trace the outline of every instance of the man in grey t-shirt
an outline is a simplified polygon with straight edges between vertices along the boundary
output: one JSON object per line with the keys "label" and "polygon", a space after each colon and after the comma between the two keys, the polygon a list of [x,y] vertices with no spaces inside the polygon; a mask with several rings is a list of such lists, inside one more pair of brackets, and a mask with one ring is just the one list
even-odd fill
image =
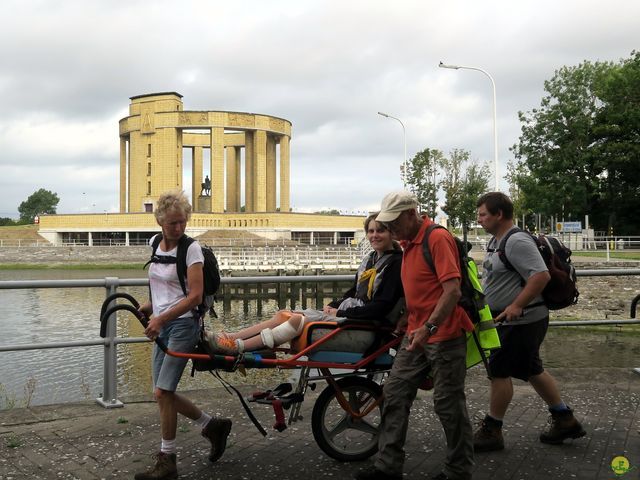
{"label": "man in grey t-shirt", "polygon": [[[538,394],[548,405],[552,420],[550,427],[539,436],[542,443],[561,444],[566,438],[579,438],[586,434],[570,408],[562,401],[556,380],[544,369],[539,354],[539,349],[548,329],[549,313],[541,294],[551,277],[532,237],[527,232],[517,231],[509,236],[502,253],[498,250],[502,240],[514,227],[512,201],[500,191],[484,194],[477,202],[478,223],[493,237],[487,246],[487,253],[483,263],[483,285],[487,302],[493,313],[495,321],[501,324],[498,328],[502,348],[493,352],[489,360],[491,378],[489,412],[474,435],[474,448],[476,452],[499,450],[504,448],[502,429],[503,420],[513,395],[512,377],[529,382]],[[500,256],[506,256],[514,269],[508,269]]]}

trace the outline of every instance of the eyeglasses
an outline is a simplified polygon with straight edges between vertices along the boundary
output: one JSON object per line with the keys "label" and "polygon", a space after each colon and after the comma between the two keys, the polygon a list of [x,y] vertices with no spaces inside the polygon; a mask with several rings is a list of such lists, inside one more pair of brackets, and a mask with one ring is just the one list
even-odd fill
{"label": "eyeglasses", "polygon": [[388,222],[382,222],[389,231],[393,233],[395,231],[397,231],[399,226],[401,217],[404,212],[402,212],[395,220]]}

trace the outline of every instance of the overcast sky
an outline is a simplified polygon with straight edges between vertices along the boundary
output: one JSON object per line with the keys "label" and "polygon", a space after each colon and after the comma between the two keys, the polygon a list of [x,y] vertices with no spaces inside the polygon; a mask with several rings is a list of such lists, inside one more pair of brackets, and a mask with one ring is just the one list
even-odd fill
{"label": "overcast sky", "polygon": [[385,192],[402,188],[399,171],[403,155],[403,132],[399,122],[376,115],[379,110],[400,118],[405,125],[408,157],[427,147],[449,152],[452,148],[468,149],[475,160],[493,162],[492,92],[490,80],[479,71],[438,69],[439,62],[483,68],[495,78],[497,92],[499,172],[502,177],[521,128],[516,113],[537,107],[543,95],[543,82],[562,66],[578,64],[584,60],[619,60],[640,47],[640,2],[630,1],[418,1],[193,1],[55,1],[3,0],[0,4],[0,90],[3,99],[0,114],[0,216],[17,217],[18,205],[40,187],[59,194],[58,213],[118,211],[119,161],[118,120],[128,114],[129,96],[173,90],[183,95],[184,110],[224,110],[262,113],[286,118],[293,123],[291,150],[291,205],[300,211],[334,208],[353,213],[376,209]]}

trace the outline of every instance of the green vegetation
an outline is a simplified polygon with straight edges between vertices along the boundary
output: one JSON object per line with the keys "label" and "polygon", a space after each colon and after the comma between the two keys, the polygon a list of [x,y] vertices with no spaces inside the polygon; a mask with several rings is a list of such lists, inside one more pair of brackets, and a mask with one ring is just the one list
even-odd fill
{"label": "green vegetation", "polygon": [[25,222],[32,223],[36,215],[45,214],[55,214],[60,199],[56,193],[40,188],[19,205],[18,210],[20,214],[20,221]]}
{"label": "green vegetation", "polygon": [[[468,227],[476,217],[476,202],[479,196],[488,191],[488,180],[490,173],[488,166],[472,160],[470,152],[462,149],[453,149],[446,157],[440,150],[427,148],[414,156],[409,162],[407,172],[407,183],[411,191],[416,195],[421,211],[426,212],[431,218],[435,217],[439,189],[443,189],[445,200],[444,211],[448,216],[450,222],[453,227]],[[440,171],[440,183],[436,176]]]}
{"label": "green vegetation", "polygon": [[120,424],[126,424],[130,421],[124,417],[121,416],[117,418],[117,423]]}
{"label": "green vegetation", "polygon": [[9,448],[17,448],[21,446],[22,446],[22,441],[17,435],[13,434],[10,434],[6,439],[6,446]]}
{"label": "green vegetation", "polygon": [[620,235],[636,234],[640,227],[640,176],[636,173],[640,152],[640,52],[632,52],[630,57],[616,62],[584,62],[576,66],[560,68],[544,85],[546,93],[539,107],[526,113],[520,112],[521,135],[517,144],[511,147],[516,160],[509,167],[510,192],[516,205],[516,216],[535,212],[549,218],[581,219],[589,213],[591,225],[597,230]]}
{"label": "green vegetation", "polygon": [[[640,260],[640,252],[628,252],[612,251],[608,254],[610,258],[618,259],[633,260]],[[606,258],[607,255],[606,252],[597,251],[599,252],[579,251],[580,252],[573,251],[572,256],[588,257],[601,258]]]}

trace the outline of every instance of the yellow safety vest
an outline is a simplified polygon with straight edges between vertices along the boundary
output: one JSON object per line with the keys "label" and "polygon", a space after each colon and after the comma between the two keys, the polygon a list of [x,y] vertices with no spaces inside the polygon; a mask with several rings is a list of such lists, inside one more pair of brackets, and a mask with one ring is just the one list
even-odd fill
{"label": "yellow safety vest", "polygon": [[[480,319],[472,332],[467,332],[467,347],[466,366],[469,368],[481,362],[483,354],[487,359],[492,349],[500,348],[500,341],[490,309],[484,298],[482,291],[482,287],[478,275],[477,266],[473,260],[469,259],[467,266],[470,280],[477,293],[476,298],[477,308]],[[477,348],[479,343],[481,348]]]}

